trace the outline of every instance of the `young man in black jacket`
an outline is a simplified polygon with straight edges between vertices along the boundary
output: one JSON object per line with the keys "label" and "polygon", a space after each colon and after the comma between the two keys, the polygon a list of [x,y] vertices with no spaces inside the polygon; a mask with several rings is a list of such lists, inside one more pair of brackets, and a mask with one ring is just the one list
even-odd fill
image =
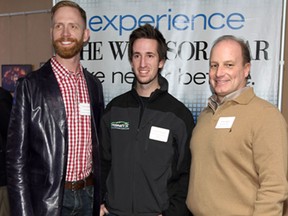
{"label": "young man in black jacket", "polygon": [[131,90],[113,99],[107,106],[101,122],[101,170],[103,205],[101,205],[101,215],[133,216],[184,216],[189,214],[185,202],[187,193],[190,162],[189,142],[194,124],[193,116],[186,106],[168,93],[168,81],[160,74],[166,59],[167,45],[162,34],[150,25],[146,24],[133,31],[129,39],[129,58],[135,77]]}

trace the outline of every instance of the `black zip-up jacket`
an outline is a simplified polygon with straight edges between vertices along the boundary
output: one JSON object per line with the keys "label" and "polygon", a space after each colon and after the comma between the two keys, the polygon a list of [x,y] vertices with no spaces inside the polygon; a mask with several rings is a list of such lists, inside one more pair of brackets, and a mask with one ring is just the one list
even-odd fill
{"label": "black zip-up jacket", "polygon": [[191,156],[189,149],[189,144],[194,122],[191,112],[178,100],[168,93],[168,81],[159,74],[159,83],[161,87],[153,92],[150,97],[145,103],[139,96],[134,88],[130,91],[119,96],[113,99],[107,106],[101,121],[101,163],[102,195],[109,212],[121,216],[154,216],[160,214],[171,216],[184,216],[189,214],[185,202],[188,188],[188,184]]}

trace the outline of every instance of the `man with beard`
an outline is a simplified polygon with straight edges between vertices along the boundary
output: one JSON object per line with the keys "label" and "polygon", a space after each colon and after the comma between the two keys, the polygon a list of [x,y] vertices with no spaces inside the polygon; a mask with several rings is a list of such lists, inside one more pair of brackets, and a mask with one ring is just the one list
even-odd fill
{"label": "man with beard", "polygon": [[86,13],[79,5],[70,1],[60,1],[51,9],[51,34],[55,51],[55,55],[38,70],[29,74],[18,81],[8,134],[7,153],[7,165],[8,187],[12,216],[30,215],[52,216],[63,215],[79,215],[84,216],[99,215],[100,199],[98,133],[98,124],[104,108],[102,86],[100,81],[82,67],[80,63],[80,52],[84,44],[89,38],[89,32],[86,28]]}
{"label": "man with beard", "polygon": [[129,40],[129,59],[135,78],[131,90],[115,98],[108,104],[101,120],[101,177],[103,202],[100,215],[119,216],[188,216],[189,212],[185,204],[188,187],[190,160],[189,142],[194,123],[193,117],[189,109],[182,103],[168,93],[168,82],[160,73],[165,64],[167,49],[167,45],[161,31],[147,24],[138,28],[131,33]]}

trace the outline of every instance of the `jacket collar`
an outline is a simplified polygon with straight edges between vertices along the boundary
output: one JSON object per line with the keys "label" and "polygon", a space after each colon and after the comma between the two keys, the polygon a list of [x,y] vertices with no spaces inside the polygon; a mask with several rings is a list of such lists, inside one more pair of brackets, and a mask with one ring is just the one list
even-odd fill
{"label": "jacket collar", "polygon": [[[159,97],[157,96],[166,92],[168,92],[168,87],[169,85],[167,80],[159,73],[158,74],[158,80],[160,87],[160,89],[157,89],[153,92],[151,94],[149,98],[149,101],[153,100],[157,97]],[[132,89],[131,89],[134,95],[137,95],[139,98],[139,96],[135,88],[136,88],[136,85],[137,81],[136,77],[135,77],[132,84]]]}

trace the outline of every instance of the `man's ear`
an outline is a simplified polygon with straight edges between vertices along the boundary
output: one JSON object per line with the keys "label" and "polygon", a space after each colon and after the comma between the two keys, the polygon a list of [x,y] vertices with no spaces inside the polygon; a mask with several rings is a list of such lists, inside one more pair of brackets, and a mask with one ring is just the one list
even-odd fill
{"label": "man's ear", "polygon": [[252,63],[246,63],[244,67],[244,72],[245,78],[248,78],[249,74],[250,74],[251,64]]}
{"label": "man's ear", "polygon": [[84,32],[83,42],[86,43],[89,41],[90,37],[90,30],[89,29],[85,29]]}
{"label": "man's ear", "polygon": [[161,68],[161,70],[164,66],[165,62],[166,61],[162,59],[159,63],[158,69],[159,68]]}

